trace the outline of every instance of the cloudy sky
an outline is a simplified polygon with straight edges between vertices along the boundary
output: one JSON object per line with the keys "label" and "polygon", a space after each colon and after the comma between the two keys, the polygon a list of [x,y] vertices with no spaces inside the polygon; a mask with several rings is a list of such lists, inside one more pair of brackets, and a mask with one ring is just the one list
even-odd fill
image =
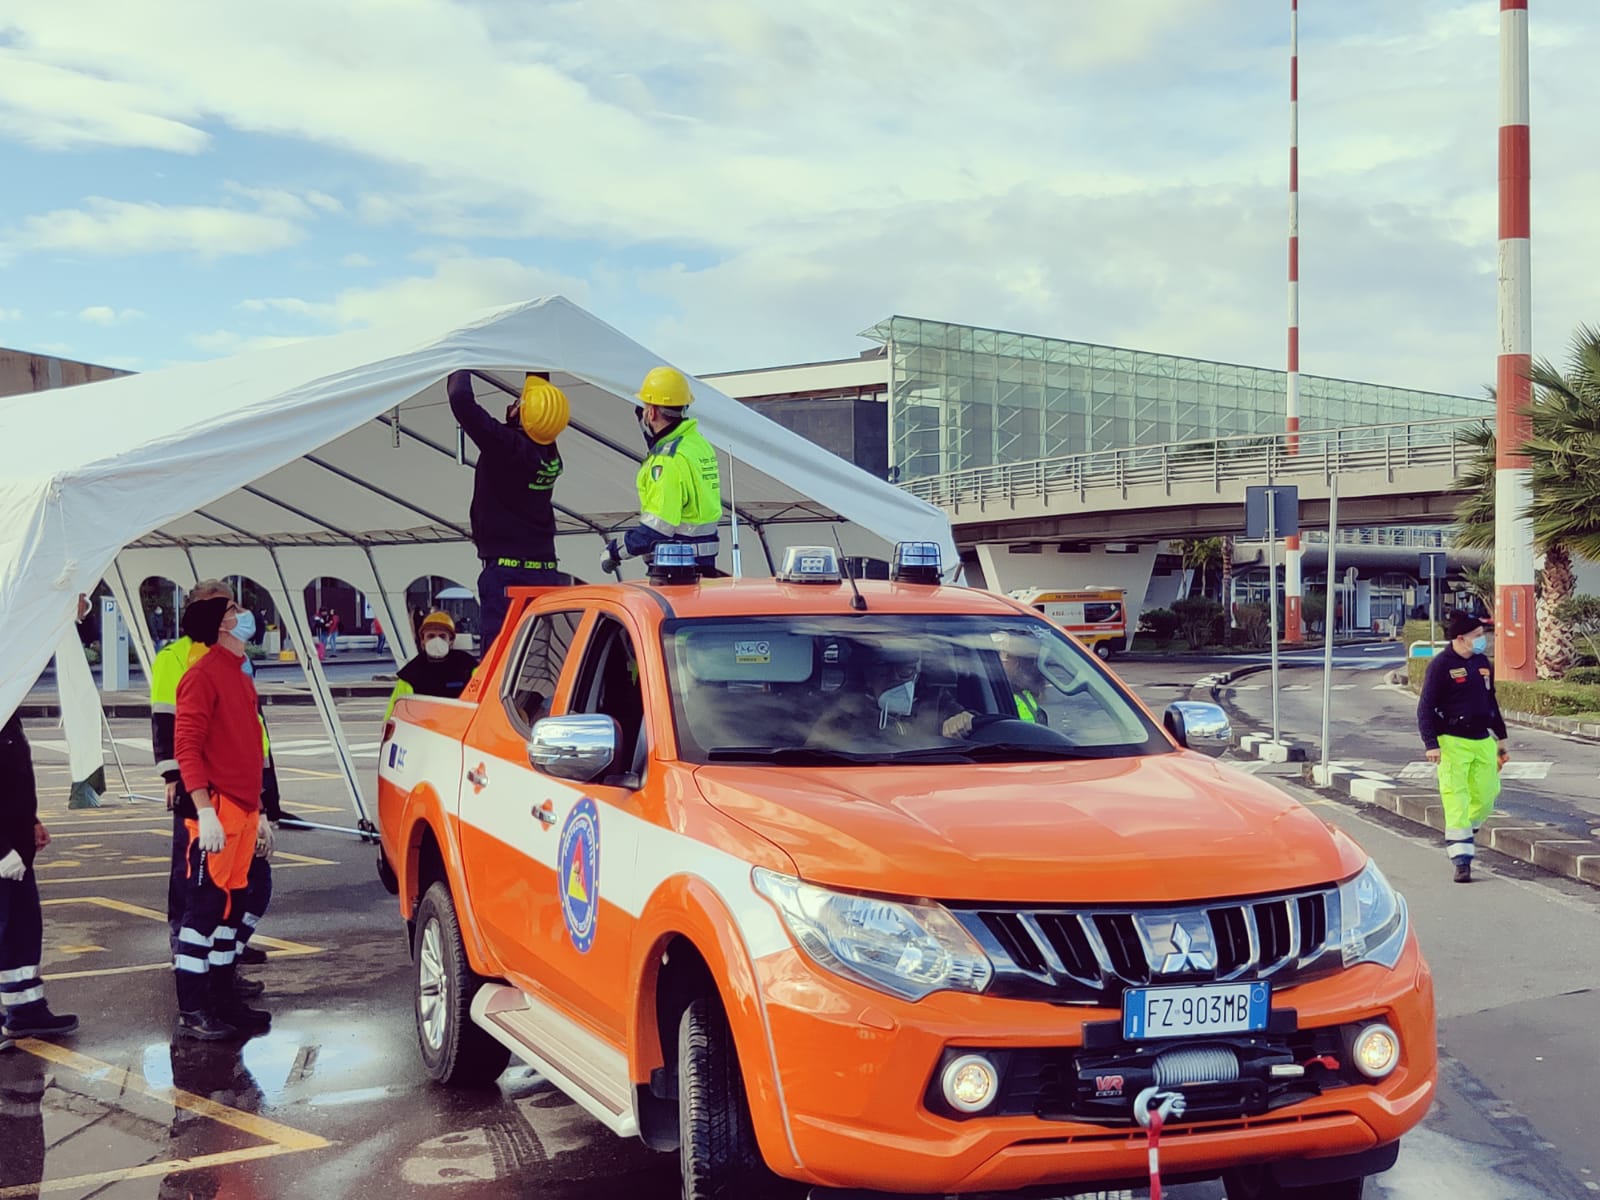
{"label": "cloudy sky", "polygon": [[[140,369],[437,310],[443,315],[560,291],[666,356],[702,373],[854,354],[859,330],[894,312],[1263,365],[1284,363],[1288,0],[1014,0],[985,6],[926,0],[273,0],[6,0],[0,14],[0,344]],[[1494,370],[1498,4],[1493,0],[1303,0],[1301,20],[1302,347],[1305,371],[1477,395]],[[1539,0],[1532,15],[1535,351],[1558,357],[1577,322],[1600,322],[1600,164],[1593,147],[1600,102],[1600,7],[1591,0]]]}

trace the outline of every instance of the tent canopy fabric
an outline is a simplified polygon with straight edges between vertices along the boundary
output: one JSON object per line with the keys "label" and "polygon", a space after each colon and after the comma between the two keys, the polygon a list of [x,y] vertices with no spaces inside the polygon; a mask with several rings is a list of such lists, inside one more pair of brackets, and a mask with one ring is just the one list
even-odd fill
{"label": "tent canopy fabric", "polygon": [[[479,402],[498,415],[519,392],[525,371],[546,372],[569,395],[573,421],[558,443],[566,467],[555,491],[561,564],[575,576],[593,578],[605,540],[637,519],[634,476],[643,451],[633,393],[646,373],[664,360],[560,296],[494,310],[454,326],[441,320],[344,334],[47,393],[0,399],[0,629],[6,669],[0,683],[0,714],[13,711],[73,621],[77,594],[92,591],[120,555],[125,595],[135,595],[144,566],[187,561],[191,574],[224,573],[231,557],[260,561],[263,549],[301,561],[302,573],[322,570],[333,554],[370,564],[347,577],[373,578],[381,554],[415,566],[434,553],[456,565],[473,561],[467,524],[475,449],[459,443],[443,383],[451,370],[473,370]],[[947,518],[936,510],[696,380],[692,412],[723,463],[725,512],[721,566],[728,570],[736,512],[744,575],[770,574],[789,545],[841,542],[846,553],[886,557],[897,540],[935,541],[953,572],[958,562]]]}

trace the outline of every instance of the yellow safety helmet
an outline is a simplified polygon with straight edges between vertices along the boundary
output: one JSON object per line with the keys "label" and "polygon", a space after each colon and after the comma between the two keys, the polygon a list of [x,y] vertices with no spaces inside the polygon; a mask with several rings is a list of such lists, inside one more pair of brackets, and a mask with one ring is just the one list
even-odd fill
{"label": "yellow safety helmet", "polygon": [[420,626],[419,633],[425,632],[429,627],[441,627],[454,636],[456,631],[453,619],[447,612],[435,610],[425,617]]}
{"label": "yellow safety helmet", "polygon": [[524,384],[520,402],[520,419],[523,430],[531,440],[542,445],[552,444],[568,425],[570,418],[569,402],[563,391],[548,381],[529,374]]}
{"label": "yellow safety helmet", "polygon": [[653,369],[647,374],[636,396],[645,404],[659,407],[685,409],[692,403],[693,397],[688,380],[682,373],[672,367],[662,366]]}

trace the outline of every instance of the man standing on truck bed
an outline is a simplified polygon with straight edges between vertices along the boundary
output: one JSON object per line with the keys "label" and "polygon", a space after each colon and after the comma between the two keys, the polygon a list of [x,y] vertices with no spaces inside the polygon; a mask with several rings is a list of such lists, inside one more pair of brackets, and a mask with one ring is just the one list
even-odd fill
{"label": "man standing on truck bed", "polygon": [[1454,865],[1454,882],[1470,882],[1476,831],[1491,813],[1500,790],[1499,768],[1510,758],[1504,744],[1509,734],[1495,694],[1492,664],[1486,656],[1487,640],[1481,620],[1459,609],[1450,616],[1446,630],[1451,643],[1439,651],[1428,664],[1417,711],[1418,724],[1428,760],[1438,764],[1438,780],[1444,812],[1446,849]]}
{"label": "man standing on truck bed", "polygon": [[567,396],[542,376],[531,374],[526,378],[520,400],[507,407],[503,423],[495,420],[475,399],[470,371],[455,371],[447,379],[447,393],[454,418],[479,449],[470,514],[471,532],[482,566],[477,583],[481,613],[480,652],[498,635],[507,611],[506,587],[564,583],[568,579],[557,570],[552,492],[563,465],[554,441],[570,421]]}
{"label": "man standing on truck bed", "polygon": [[622,541],[611,539],[601,562],[602,572],[616,571],[621,559],[651,555],[658,544],[665,542],[691,544],[702,574],[715,575],[719,544],[717,528],[721,516],[720,473],[713,447],[698,430],[698,422],[686,415],[693,398],[687,378],[677,370],[662,365],[649,371],[637,395],[642,404],[637,416],[649,452],[635,478],[641,513],[640,524],[627,530]]}

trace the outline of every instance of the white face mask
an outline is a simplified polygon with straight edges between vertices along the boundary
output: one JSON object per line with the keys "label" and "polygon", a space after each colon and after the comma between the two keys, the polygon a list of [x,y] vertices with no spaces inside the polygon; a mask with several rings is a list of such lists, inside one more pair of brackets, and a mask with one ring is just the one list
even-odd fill
{"label": "white face mask", "polygon": [[898,718],[911,715],[915,692],[915,680],[911,679],[896,685],[879,694],[878,701],[880,712],[880,729],[886,728],[890,717]]}
{"label": "white face mask", "polygon": [[425,654],[432,659],[441,659],[447,656],[451,648],[449,640],[441,637],[430,637],[425,640],[423,647]]}

